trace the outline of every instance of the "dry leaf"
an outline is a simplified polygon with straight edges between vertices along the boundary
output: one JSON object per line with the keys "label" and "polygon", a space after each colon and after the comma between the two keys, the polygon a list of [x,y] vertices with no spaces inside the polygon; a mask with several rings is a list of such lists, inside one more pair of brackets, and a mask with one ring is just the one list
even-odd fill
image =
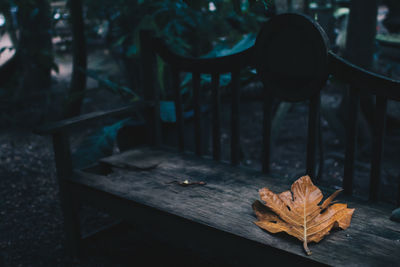
{"label": "dry leaf", "polygon": [[312,182],[309,176],[303,176],[293,183],[290,191],[286,191],[279,194],[275,194],[267,188],[263,188],[259,190],[261,199],[265,201],[265,205],[258,201],[253,202],[253,208],[259,221],[254,223],[261,228],[273,233],[284,232],[301,240],[307,255],[312,255],[307,245],[309,242],[319,242],[333,228],[337,228],[345,229],[349,227],[354,209],[347,208],[347,204],[339,204],[341,203],[332,204],[333,199],[342,191],[340,190],[335,192],[320,205],[318,205],[321,201],[323,197],[321,192]]}

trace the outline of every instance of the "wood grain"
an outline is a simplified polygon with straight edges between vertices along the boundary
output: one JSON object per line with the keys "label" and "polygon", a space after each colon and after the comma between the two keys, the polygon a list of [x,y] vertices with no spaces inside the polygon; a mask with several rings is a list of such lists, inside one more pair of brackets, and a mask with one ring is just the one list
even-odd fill
{"label": "wood grain", "polygon": [[[133,164],[135,159],[154,160],[155,154],[161,162],[158,167],[149,171],[129,171],[118,169],[108,176],[101,176],[78,173],[71,179],[76,186],[83,185],[120,198],[127,202],[137,203],[145,207],[153,208],[183,218],[192,222],[232,234],[236,236],[282,250],[301,257],[305,257],[301,246],[294,240],[286,237],[271,235],[261,230],[253,223],[256,219],[251,207],[252,202],[258,198],[258,189],[268,187],[275,192],[280,192],[288,189],[288,185],[283,184],[279,181],[268,177],[258,172],[230,166],[226,164],[196,157],[191,155],[147,148],[141,148],[134,152],[120,154],[103,160],[103,163],[108,163],[124,162]],[[359,201],[354,198],[347,197],[342,200],[348,203],[349,208],[356,208],[351,225],[346,231],[335,232],[316,245],[309,245],[314,254],[308,258],[318,262],[331,265],[345,265],[366,266],[382,264],[394,265],[400,261],[400,225],[389,220],[390,213],[392,208],[379,204],[369,204]],[[174,180],[184,180],[205,181],[207,186],[182,187],[178,185],[168,183]]]}

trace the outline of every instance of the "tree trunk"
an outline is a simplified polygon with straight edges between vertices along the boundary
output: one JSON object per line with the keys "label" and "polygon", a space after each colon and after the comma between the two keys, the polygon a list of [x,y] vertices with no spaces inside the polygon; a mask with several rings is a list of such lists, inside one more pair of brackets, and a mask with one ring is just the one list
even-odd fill
{"label": "tree trunk", "polygon": [[82,4],[82,0],[70,0],[69,5],[71,16],[71,21],[73,40],[73,66],[72,75],[69,93],[65,110],[64,117],[66,118],[76,116],[80,114],[82,104],[84,97],[86,86],[86,79],[87,59],[86,42],[84,30],[83,9]]}
{"label": "tree trunk", "polygon": [[400,31],[400,1],[398,0],[383,0],[383,4],[387,5],[389,9],[389,13],[383,23],[384,23],[385,27],[392,33],[399,33]]}
{"label": "tree trunk", "polygon": [[[347,29],[346,45],[345,56],[347,60],[356,65],[371,71],[372,67],[373,57],[375,49],[375,43],[377,19],[377,0],[351,0],[349,19]],[[364,128],[366,127],[359,126],[365,129],[362,129],[359,134],[370,135],[372,124],[373,126],[374,114],[374,109],[375,109],[373,96],[371,95],[362,94],[360,101],[361,114],[363,117],[361,120],[365,119],[370,127]],[[361,136],[361,139],[370,139],[366,136]]]}
{"label": "tree trunk", "polygon": [[16,56],[21,73],[19,73],[20,77],[20,84],[14,94],[14,100],[19,101],[23,95],[24,98],[36,95],[40,91],[44,91],[49,89],[51,85],[51,70],[53,63],[53,56],[51,38],[50,6],[48,0],[41,0],[23,1],[15,1],[18,7],[19,41],[16,50]]}
{"label": "tree trunk", "polygon": [[346,59],[357,65],[370,70],[371,68],[375,45],[375,41],[377,20],[377,0],[352,0],[351,3],[349,19],[347,30],[346,47]]}

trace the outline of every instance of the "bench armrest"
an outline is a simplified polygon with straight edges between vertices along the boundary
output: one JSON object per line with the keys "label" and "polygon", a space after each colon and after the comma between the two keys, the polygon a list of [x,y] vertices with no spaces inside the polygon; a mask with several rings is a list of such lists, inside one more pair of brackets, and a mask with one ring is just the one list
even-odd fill
{"label": "bench armrest", "polygon": [[139,101],[134,103],[134,104],[119,108],[107,111],[99,111],[93,112],[70,118],[46,124],[39,127],[34,130],[34,133],[41,135],[52,134],[70,129],[77,126],[92,120],[99,119],[107,117],[116,116],[125,116],[133,113],[133,112],[141,110],[145,108],[153,106],[152,102]]}

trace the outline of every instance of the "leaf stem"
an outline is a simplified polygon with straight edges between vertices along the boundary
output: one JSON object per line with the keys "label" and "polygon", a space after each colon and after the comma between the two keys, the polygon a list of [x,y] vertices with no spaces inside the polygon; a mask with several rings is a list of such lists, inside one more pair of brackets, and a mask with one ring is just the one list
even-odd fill
{"label": "leaf stem", "polygon": [[304,249],[307,255],[310,256],[312,253],[308,247],[306,240],[305,242],[304,240],[303,245]]}

